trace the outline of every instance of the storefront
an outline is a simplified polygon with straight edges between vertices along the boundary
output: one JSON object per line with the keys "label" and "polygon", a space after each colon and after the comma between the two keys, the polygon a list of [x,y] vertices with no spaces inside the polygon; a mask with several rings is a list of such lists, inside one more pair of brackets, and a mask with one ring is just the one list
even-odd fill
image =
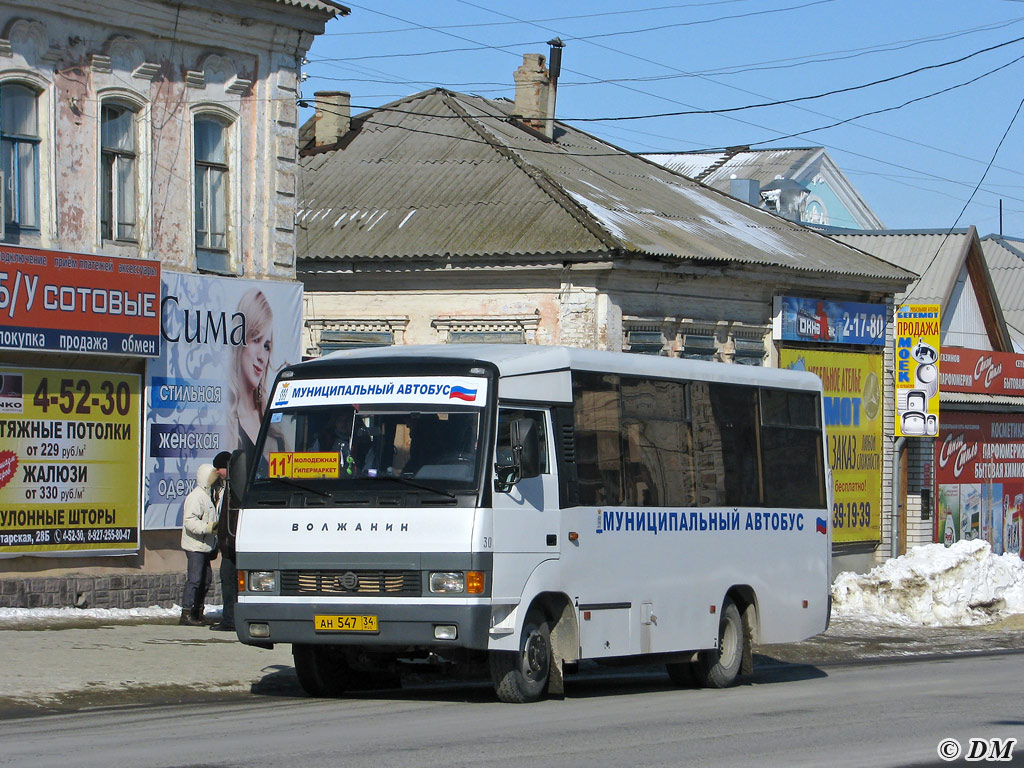
{"label": "storefront", "polygon": [[143,376],[146,360],[159,354],[160,263],[153,261],[40,250],[7,245],[0,250],[0,347],[6,351],[0,375],[0,556],[124,555],[138,551],[141,538],[140,460],[143,448]]}
{"label": "storefront", "polygon": [[0,572],[5,599],[18,605],[101,605],[117,607],[171,603],[180,599],[184,565],[179,533],[184,497],[194,488],[197,468],[223,450],[231,451],[253,440],[265,397],[279,369],[300,359],[302,284],[293,281],[249,280],[163,270],[157,261],[45,251],[7,246],[0,250],[0,344],[5,356],[0,368],[0,558],[6,558]]}
{"label": "storefront", "polygon": [[937,514],[935,518],[934,541],[948,544],[965,539],[985,539],[996,554],[1022,554],[1021,537],[1024,520],[1024,355],[945,347],[941,355],[942,416],[935,451]]}
{"label": "storefront", "polygon": [[776,301],[775,339],[779,342],[779,367],[811,371],[821,378],[824,388],[825,419],[829,443],[828,460],[833,472],[834,495],[832,517],[834,555],[871,559],[881,538],[883,506],[882,500],[884,453],[883,428],[885,404],[883,393],[883,356],[886,328],[886,305],[780,296]]}

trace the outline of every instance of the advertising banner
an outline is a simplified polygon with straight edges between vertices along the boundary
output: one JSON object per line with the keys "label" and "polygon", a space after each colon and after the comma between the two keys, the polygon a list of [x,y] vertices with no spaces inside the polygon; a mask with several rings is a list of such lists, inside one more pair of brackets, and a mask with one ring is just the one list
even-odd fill
{"label": "advertising banner", "polygon": [[943,348],[940,357],[942,371],[940,376],[941,390],[997,395],[1018,396],[1024,395],[1024,355],[1019,354],[987,351],[953,347]]}
{"label": "advertising banner", "polygon": [[775,308],[774,339],[791,341],[884,346],[886,329],[886,306],[882,304],[873,304],[782,296],[775,296]]}
{"label": "advertising banner", "polygon": [[881,529],[882,474],[883,466],[881,378],[883,356],[878,354],[824,352],[783,349],[780,353],[780,367],[809,371],[818,375],[824,386],[825,423],[828,436],[828,460],[833,473],[834,492],[833,507],[833,542],[879,541]]}
{"label": "advertising banner", "polygon": [[897,309],[895,333],[895,380],[896,412],[895,435],[900,436],[935,436],[939,434],[940,348],[940,305],[903,305]]}
{"label": "advertising banner", "polygon": [[2,245],[0,249],[0,348],[46,351],[58,351],[150,357],[159,354],[160,261],[58,252]]}
{"label": "advertising banner", "polygon": [[938,507],[936,539],[949,545],[963,539],[985,538],[995,553],[1021,555],[1021,537],[1024,520],[1024,414],[948,412],[944,417],[936,447],[936,477],[938,484]]}
{"label": "advertising banner", "polygon": [[145,452],[145,530],[180,527],[184,497],[195,487],[197,469],[221,451],[253,448],[277,372],[285,365],[300,361],[302,313],[302,287],[300,283],[244,280],[164,271],[161,307],[162,354],[147,365],[147,436]]}
{"label": "advertising banner", "polygon": [[137,375],[87,371],[0,367],[0,516],[0,555],[62,553],[81,551],[115,553],[138,550],[140,509],[139,497],[141,382]]}

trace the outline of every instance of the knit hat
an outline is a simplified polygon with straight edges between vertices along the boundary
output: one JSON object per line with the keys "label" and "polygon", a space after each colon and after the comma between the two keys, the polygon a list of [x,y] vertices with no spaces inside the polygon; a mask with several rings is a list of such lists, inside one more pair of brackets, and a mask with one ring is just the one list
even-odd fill
{"label": "knit hat", "polygon": [[226,469],[231,455],[228,451],[223,451],[218,453],[213,460],[213,466],[217,469]]}

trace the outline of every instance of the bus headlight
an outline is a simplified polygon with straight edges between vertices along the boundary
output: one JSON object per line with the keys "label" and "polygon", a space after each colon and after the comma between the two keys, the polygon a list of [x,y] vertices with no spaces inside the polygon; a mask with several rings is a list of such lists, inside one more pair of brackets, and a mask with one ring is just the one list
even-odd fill
{"label": "bus headlight", "polygon": [[250,571],[248,574],[248,590],[254,592],[272,592],[276,590],[277,586],[277,580],[276,573],[271,571]]}
{"label": "bus headlight", "polygon": [[463,572],[431,572],[429,578],[429,588],[431,593],[461,593],[465,592],[465,576]]}

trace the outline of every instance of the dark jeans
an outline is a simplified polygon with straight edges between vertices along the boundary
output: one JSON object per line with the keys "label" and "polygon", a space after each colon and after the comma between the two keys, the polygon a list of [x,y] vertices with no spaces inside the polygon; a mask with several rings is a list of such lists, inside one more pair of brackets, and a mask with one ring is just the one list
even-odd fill
{"label": "dark jeans", "polygon": [[234,554],[222,550],[219,573],[221,582],[223,601],[223,610],[222,623],[229,626],[234,627],[234,614],[238,593],[237,572]]}
{"label": "dark jeans", "polygon": [[183,595],[182,608],[191,611],[205,605],[206,594],[212,582],[213,576],[211,564],[213,553],[205,552],[186,551],[187,563],[186,582]]}

